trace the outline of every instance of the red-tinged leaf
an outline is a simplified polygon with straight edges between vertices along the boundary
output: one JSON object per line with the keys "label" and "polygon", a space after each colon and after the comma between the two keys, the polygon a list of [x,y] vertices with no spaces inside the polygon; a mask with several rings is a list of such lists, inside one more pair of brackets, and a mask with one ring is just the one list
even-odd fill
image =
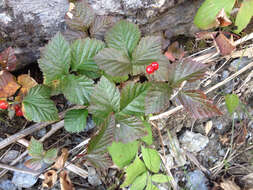
{"label": "red-tinged leaf", "polygon": [[202,91],[198,90],[190,90],[186,91],[182,91],[178,94],[178,98],[181,103],[188,112],[196,119],[202,119],[206,118],[211,117],[222,115],[222,112],[213,104],[211,100],[208,100],[206,96]]}
{"label": "red-tinged leaf", "polygon": [[30,159],[24,162],[24,165],[28,168],[32,169],[33,170],[37,170],[41,169],[42,165],[42,159],[37,158],[34,158]]}
{"label": "red-tinged leaf", "polygon": [[202,78],[204,77],[206,69],[207,69],[208,65],[195,61],[191,59],[185,59],[179,62],[176,62],[171,65],[170,64],[169,72],[168,77],[169,75],[169,80],[168,80],[171,85],[176,87],[177,86],[179,85],[184,81],[192,82]]}
{"label": "red-tinged leaf", "polygon": [[4,50],[4,51],[0,53],[0,64],[2,68],[3,69],[7,69],[5,70],[11,71],[15,70],[18,63],[18,61],[15,55],[14,49],[11,47],[8,48]]}
{"label": "red-tinged leaf", "polygon": [[202,31],[200,32],[199,32],[195,34],[196,40],[208,40],[213,39],[213,36],[216,36],[218,32],[212,32],[206,31]]}
{"label": "red-tinged leaf", "polygon": [[228,17],[223,7],[220,12],[217,14],[216,18],[217,26],[225,27],[231,25],[232,23],[230,19]]}
{"label": "red-tinged leaf", "polygon": [[63,35],[67,41],[72,42],[78,39],[83,39],[89,36],[88,35],[86,32],[79,31],[68,29],[63,33]]}
{"label": "red-tinged leaf", "polygon": [[14,76],[10,73],[8,71],[4,71],[4,70],[0,72],[0,98],[6,98],[11,96],[15,94],[16,92],[20,87],[19,83],[18,85],[17,83]]}
{"label": "red-tinged leaf", "polygon": [[220,54],[224,56],[227,55],[231,54],[236,48],[234,44],[222,33],[219,33],[217,37],[214,38],[214,41],[217,49]]}
{"label": "red-tinged leaf", "polygon": [[111,115],[100,127],[99,126],[100,130],[94,137],[93,136],[89,142],[87,150],[87,155],[85,156],[90,163],[96,167],[104,169],[108,168],[112,163],[113,162],[109,159],[107,151],[107,147],[111,145],[114,140],[114,136],[116,124],[115,121],[115,116]]}
{"label": "red-tinged leaf", "polygon": [[173,62],[177,59],[179,60],[183,58],[184,54],[184,50],[180,47],[179,48],[179,44],[177,41],[175,42],[170,45],[165,53],[165,55],[169,60]]}

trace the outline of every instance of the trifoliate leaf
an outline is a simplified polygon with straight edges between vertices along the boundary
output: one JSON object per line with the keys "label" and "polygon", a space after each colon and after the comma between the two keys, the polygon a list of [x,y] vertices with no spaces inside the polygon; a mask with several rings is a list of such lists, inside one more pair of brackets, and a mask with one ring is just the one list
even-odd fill
{"label": "trifoliate leaf", "polygon": [[128,55],[132,53],[138,42],[140,38],[141,34],[139,29],[137,25],[134,24],[124,20],[122,20],[115,24],[106,34],[105,40],[107,44],[110,48],[112,48],[123,51],[126,55]]}
{"label": "trifoliate leaf", "polygon": [[90,79],[85,76],[77,76],[72,74],[68,74],[70,75],[65,76],[61,82],[61,89],[65,97],[72,103],[82,105],[86,104],[89,102],[91,93],[92,93],[94,87],[93,82],[94,81]]}
{"label": "trifoliate leaf", "polygon": [[69,132],[76,133],[80,132],[84,130],[86,126],[86,121],[88,114],[88,110],[86,109],[73,109],[75,110],[70,110],[65,114],[64,121],[64,128]]}
{"label": "trifoliate leaf", "polygon": [[142,156],[145,164],[148,169],[153,172],[156,173],[160,170],[160,166],[161,162],[159,154],[155,149],[153,149],[141,147]]}
{"label": "trifoliate leaf", "polygon": [[144,65],[146,66],[159,59],[159,56],[161,56],[161,38],[158,36],[149,36],[142,38],[137,47],[134,51],[132,57],[132,63],[133,65],[137,65],[139,66]]}
{"label": "trifoliate leaf", "polygon": [[138,142],[136,141],[132,142],[129,143],[125,144],[124,144],[120,142],[113,142],[111,146],[108,147],[108,150],[111,156],[113,161],[119,168],[123,168],[124,167],[131,163],[132,159],[133,160],[137,153],[138,149]]}
{"label": "trifoliate leaf", "polygon": [[45,84],[49,84],[51,81],[59,79],[64,75],[68,74],[70,66],[71,55],[70,48],[69,44],[68,43],[61,34],[62,33],[57,33],[50,41],[46,46],[42,53],[41,57],[38,61],[40,69],[42,70],[43,74],[45,80],[44,81]]}
{"label": "trifoliate leaf", "polygon": [[98,65],[100,69],[105,71],[108,74],[112,76],[124,76],[129,74],[132,70],[132,66],[126,54],[122,51],[111,48],[105,48],[97,54],[94,59],[95,59],[96,64]]}
{"label": "trifoliate leaf", "polygon": [[50,99],[51,91],[48,87],[41,85],[37,85],[29,90],[28,94],[24,98],[22,103],[22,107],[24,115],[28,120],[31,120],[36,122],[53,121],[59,120],[58,119],[58,112],[53,101]]}
{"label": "trifoliate leaf", "polygon": [[120,107],[120,94],[118,89],[115,85],[115,84],[111,82],[106,78],[103,75],[100,80],[96,85],[92,94],[90,103],[89,110],[93,115],[95,117],[99,119],[103,120],[109,116],[112,112],[118,112]]}
{"label": "trifoliate leaf", "polygon": [[28,154],[34,158],[42,159],[43,157],[44,150],[43,149],[43,144],[39,141],[35,139],[32,137],[28,147]]}
{"label": "trifoliate leaf", "polygon": [[94,60],[94,56],[101,50],[105,47],[105,45],[102,41],[94,39],[87,38],[84,40],[79,39],[74,42],[71,46],[72,51],[71,52],[71,67],[72,71],[91,71],[96,72],[98,71],[98,67],[95,63]]}
{"label": "trifoliate leaf", "polygon": [[137,155],[133,163],[127,167],[126,172],[126,178],[123,184],[119,187],[122,187],[120,188],[128,186],[134,182],[136,178],[137,177],[146,171],[146,168],[144,164],[139,158]]}

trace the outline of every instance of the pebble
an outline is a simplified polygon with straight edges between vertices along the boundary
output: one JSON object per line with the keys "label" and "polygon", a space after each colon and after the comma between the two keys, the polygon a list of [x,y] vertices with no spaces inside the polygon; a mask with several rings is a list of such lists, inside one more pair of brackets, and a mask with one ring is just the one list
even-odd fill
{"label": "pebble", "polygon": [[87,118],[86,125],[86,127],[84,131],[87,132],[92,129],[96,126],[93,120],[91,115],[90,114]]}
{"label": "pebble", "polygon": [[251,60],[247,57],[241,57],[243,58],[234,59],[236,60],[232,61],[229,67],[229,70],[232,71],[236,71],[241,69],[247,65]]}
{"label": "pebble", "polygon": [[222,78],[222,81],[226,79],[229,75],[229,71],[225,70],[222,72],[221,80]]}
{"label": "pebble", "polygon": [[5,190],[16,190],[19,188],[16,186],[14,186],[16,185],[11,182],[13,181],[7,180],[1,180],[0,183],[0,189]]}
{"label": "pebble", "polygon": [[43,128],[36,133],[36,134],[38,137],[39,138],[43,137],[47,132],[45,128]]}
{"label": "pebble", "polygon": [[194,170],[196,171],[190,172],[187,174],[187,182],[186,186],[190,189],[188,190],[208,190],[207,184],[206,184],[208,180],[207,179],[203,173],[199,170]]}
{"label": "pebble", "polygon": [[98,175],[97,174],[95,169],[91,167],[88,167],[88,175],[89,173],[88,178],[88,182],[93,186],[98,186],[102,184],[102,183]]}
{"label": "pebble", "polygon": [[6,164],[11,162],[18,157],[19,153],[19,152],[15,150],[11,150],[9,151],[8,151],[6,155],[2,158],[1,162]]}
{"label": "pebble", "polygon": [[182,148],[190,152],[198,152],[202,150],[206,147],[209,142],[209,141],[208,137],[204,136],[199,133],[195,133],[187,130],[180,138],[179,140],[182,144]]}

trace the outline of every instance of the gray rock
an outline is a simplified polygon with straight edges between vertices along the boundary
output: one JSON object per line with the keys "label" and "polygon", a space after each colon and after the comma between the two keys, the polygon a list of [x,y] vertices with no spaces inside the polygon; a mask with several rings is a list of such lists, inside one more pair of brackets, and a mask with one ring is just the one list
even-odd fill
{"label": "gray rock", "polygon": [[37,132],[36,135],[40,138],[44,136],[47,132],[45,128],[43,128]]}
{"label": "gray rock", "polygon": [[229,71],[226,70],[225,69],[222,73],[221,79],[224,80],[229,76]]}
{"label": "gray rock", "polygon": [[252,61],[252,60],[247,57],[241,57],[243,58],[234,59],[236,60],[232,61],[229,67],[230,72],[231,71],[235,71],[239,70],[244,67],[249,63]]}
{"label": "gray rock", "polygon": [[208,188],[206,184],[208,181],[204,174],[199,170],[194,170],[196,171],[190,172],[187,174],[187,182],[186,186],[191,190],[208,190]]}
{"label": "gray rock", "polygon": [[[39,177],[28,174],[23,173],[15,171],[14,171],[12,179],[12,183],[19,187],[25,188],[29,188],[31,187],[37,182],[38,178]],[[22,163],[21,163],[16,166],[16,167],[22,169],[30,169],[28,168]],[[25,161],[31,158],[29,155],[28,157],[26,157]]]}
{"label": "gray rock", "polygon": [[12,150],[8,151],[6,155],[2,158],[1,162],[6,163],[6,164],[12,162],[16,157],[17,159],[17,157],[19,154],[19,152],[15,150]]}
{"label": "gray rock", "polygon": [[207,145],[209,141],[208,137],[204,136],[199,133],[195,133],[187,130],[180,138],[179,140],[182,144],[182,148],[190,152],[198,152],[204,149]]}
{"label": "gray rock", "polygon": [[7,190],[17,190],[18,189],[17,186],[16,186],[9,180],[1,180],[0,183],[0,189]]}
{"label": "gray rock", "polygon": [[93,186],[98,186],[102,184],[102,183],[98,175],[99,174],[97,174],[95,169],[91,167],[88,167],[88,182]]}
{"label": "gray rock", "polygon": [[87,118],[85,132],[87,132],[92,129],[96,126],[93,120],[91,115],[90,114]]}

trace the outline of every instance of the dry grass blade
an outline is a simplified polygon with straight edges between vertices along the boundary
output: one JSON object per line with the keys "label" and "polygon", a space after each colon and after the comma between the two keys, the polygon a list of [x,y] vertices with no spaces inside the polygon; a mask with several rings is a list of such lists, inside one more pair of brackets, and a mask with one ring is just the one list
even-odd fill
{"label": "dry grass blade", "polygon": [[75,190],[75,189],[69,177],[67,172],[63,170],[60,174],[60,178],[61,190]]}

